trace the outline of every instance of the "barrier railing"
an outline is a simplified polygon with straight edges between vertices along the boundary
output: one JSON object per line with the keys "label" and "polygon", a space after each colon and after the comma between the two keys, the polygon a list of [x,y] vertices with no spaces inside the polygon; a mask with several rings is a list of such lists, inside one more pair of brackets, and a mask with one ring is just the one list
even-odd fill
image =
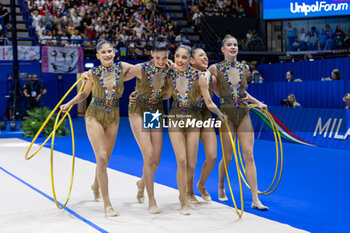
{"label": "barrier railing", "polygon": [[10,42],[8,38],[0,38],[0,45],[10,45]]}
{"label": "barrier railing", "polygon": [[37,45],[37,38],[35,29],[32,25],[32,19],[30,16],[30,12],[27,7],[27,4],[25,0],[18,0],[18,3],[21,9],[21,13],[23,17],[24,21],[25,24],[29,34],[29,37],[32,38],[33,44],[33,45]]}

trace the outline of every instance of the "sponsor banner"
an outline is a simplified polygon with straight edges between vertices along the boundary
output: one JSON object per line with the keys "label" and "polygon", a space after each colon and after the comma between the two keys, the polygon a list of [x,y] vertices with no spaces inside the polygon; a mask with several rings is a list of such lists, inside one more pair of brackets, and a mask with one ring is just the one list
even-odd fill
{"label": "sponsor banner", "polygon": [[84,68],[83,49],[82,47],[53,47],[43,46],[42,49],[42,71],[50,73],[79,73],[84,72]]}
{"label": "sponsor banner", "polygon": [[[329,147],[341,149],[350,149],[350,110],[342,109],[325,109],[303,108],[270,107],[269,107],[269,111],[275,120],[282,137],[288,141],[304,145],[315,146]],[[264,139],[271,139],[267,137],[271,131],[270,127],[261,111],[255,109],[251,111],[252,120],[256,135],[259,135],[259,138]]]}
{"label": "sponsor banner", "polygon": [[[18,46],[18,59],[21,60],[39,60],[40,58],[40,47],[38,46]],[[13,50],[12,46],[0,46],[0,60],[13,60]]]}
{"label": "sponsor banner", "polygon": [[349,0],[278,0],[280,1],[272,0],[263,0],[263,17],[265,20],[280,19],[304,18],[315,17],[325,17],[346,15],[350,15],[350,4]]}

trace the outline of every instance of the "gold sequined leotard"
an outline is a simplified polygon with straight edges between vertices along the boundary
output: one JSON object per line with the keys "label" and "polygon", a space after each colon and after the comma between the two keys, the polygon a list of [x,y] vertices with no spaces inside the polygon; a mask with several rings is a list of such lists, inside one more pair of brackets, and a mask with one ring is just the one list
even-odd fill
{"label": "gold sequined leotard", "polygon": [[107,68],[101,65],[92,69],[92,76],[93,80],[92,91],[92,99],[90,104],[86,112],[85,117],[92,117],[104,127],[102,128],[107,128],[111,123],[119,121],[119,100],[122,95],[124,88],[122,66],[120,62],[112,65],[112,66]]}
{"label": "gold sequined leotard", "polygon": [[[208,119],[212,118],[211,112],[210,111],[207,107],[205,103],[203,97],[202,99],[202,103],[200,112],[203,120],[204,121]],[[212,81],[211,76],[209,80],[207,80],[207,81],[209,85],[208,84],[209,88],[209,93],[211,97],[213,96],[212,87]]]}
{"label": "gold sequined leotard", "polygon": [[142,68],[142,79],[137,79],[135,88],[137,101],[135,104],[129,105],[129,114],[133,113],[137,113],[143,116],[144,111],[158,111],[163,112],[162,99],[166,92],[169,87],[169,85],[167,77],[169,73],[169,68],[159,68],[154,65],[154,61],[153,60],[141,64]]}
{"label": "gold sequined leotard", "polygon": [[[202,116],[200,112],[201,107],[202,99],[200,88],[198,84],[198,80],[201,74],[199,70],[190,67],[185,71],[173,71],[170,76],[171,81],[173,90],[173,94],[172,95],[174,100],[169,115],[178,120],[184,120],[191,119],[202,120]],[[186,87],[181,91],[181,85]]]}
{"label": "gold sequined leotard", "polygon": [[245,104],[241,104],[241,100],[245,95],[245,90],[247,86],[245,67],[241,64],[237,62],[235,63],[231,63],[227,61],[224,61],[216,64],[217,72],[217,84],[218,90],[220,97],[220,108],[223,113],[227,115],[229,120],[233,125],[236,129],[238,127],[243,119],[249,111],[249,108]]}

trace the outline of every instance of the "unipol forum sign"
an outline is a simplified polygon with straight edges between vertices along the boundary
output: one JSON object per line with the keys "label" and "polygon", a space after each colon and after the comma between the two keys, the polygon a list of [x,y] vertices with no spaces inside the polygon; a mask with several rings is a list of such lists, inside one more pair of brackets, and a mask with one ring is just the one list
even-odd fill
{"label": "unipol forum sign", "polygon": [[263,0],[263,17],[265,20],[282,19],[304,18],[315,17],[325,17],[346,15],[350,15],[350,0],[295,0],[297,1],[289,0]]}

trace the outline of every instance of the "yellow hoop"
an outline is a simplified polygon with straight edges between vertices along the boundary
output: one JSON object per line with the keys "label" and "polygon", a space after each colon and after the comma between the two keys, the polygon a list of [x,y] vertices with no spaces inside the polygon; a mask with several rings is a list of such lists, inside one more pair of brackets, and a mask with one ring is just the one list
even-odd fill
{"label": "yellow hoop", "polygon": [[[58,121],[62,111],[62,108],[59,112],[56,117],[54,125],[53,130],[43,143],[40,146],[32,155],[28,156],[28,154],[32,146],[41,132],[53,115],[57,109],[65,99],[68,95],[75,87],[79,83],[86,77],[82,77],[76,81],[54,108],[45,121],[33,139],[27,150],[25,155],[25,159],[28,160],[35,156],[52,136],[51,152],[50,161],[51,179],[52,189],[54,199],[56,206],[60,209],[64,208],[67,204],[69,200],[73,183],[75,163],[75,143],[73,125],[71,117],[69,112],[73,106],[70,106],[59,122]],[[61,207],[58,203],[56,196],[55,188],[54,184],[53,167],[53,155],[55,135],[56,131],[62,123],[66,116],[68,116],[71,130],[72,146],[72,169],[71,180],[68,194],[65,202]],[[84,82],[78,92],[79,93],[84,89]]]}
{"label": "yellow hoop", "polygon": [[[39,130],[36,134],[28,148],[25,154],[25,159],[28,160],[35,156],[42,148],[52,136],[52,132],[40,146],[32,155],[28,156],[28,154],[31,148],[35,142],[37,138],[53,115],[57,109],[66,98],[68,95],[74,88],[78,83],[82,81],[85,77],[81,77],[80,79],[76,81],[63,97],[58,103],[49,115]],[[73,106],[70,106],[70,107],[60,121],[57,126],[58,127],[53,129],[56,130],[61,124]],[[83,82],[83,84],[79,90],[78,93],[79,93],[83,90],[84,84]]]}
{"label": "yellow hoop", "polygon": [[73,183],[74,174],[75,162],[75,148],[74,131],[71,117],[68,112],[64,115],[67,115],[69,120],[71,130],[72,146],[72,171],[70,185],[68,194],[65,202],[61,207],[58,203],[56,195],[54,182],[53,167],[53,156],[54,146],[55,134],[57,127],[58,120],[62,111],[62,108],[57,115],[52,133],[51,152],[50,160],[51,180],[53,196],[56,206],[60,209],[64,208],[67,204],[69,200]]}
{"label": "yellow hoop", "polygon": [[[272,128],[274,135],[276,146],[276,165],[275,170],[274,177],[269,187],[264,191],[259,191],[258,189],[258,193],[264,195],[268,195],[274,192],[277,188],[281,180],[283,169],[283,151],[281,137],[279,132],[277,128],[277,125],[270,113],[267,110],[263,109],[262,111],[265,113],[268,118]],[[244,166],[238,138],[236,137],[235,138],[234,143],[236,148],[236,138],[237,138],[237,149],[239,156],[240,162],[241,168],[242,166],[243,173],[240,173],[243,180],[247,187],[250,189],[250,187],[244,175],[246,175],[245,167]],[[275,184],[275,183],[277,176],[278,170],[280,171],[279,173],[279,177],[276,185],[272,190],[272,188]],[[254,104],[249,104],[249,108],[255,108],[258,106]],[[280,170],[279,167],[279,160],[280,162]],[[281,157],[280,159],[278,158]]]}
{"label": "yellow hoop", "polygon": [[242,189],[241,174],[240,167],[238,161],[236,149],[230,129],[227,123],[227,121],[224,121],[225,124],[228,131],[234,154],[236,165],[238,177],[240,189],[241,205],[241,210],[239,210],[236,204],[234,196],[232,191],[231,184],[229,177],[227,166],[225,158],[225,154],[223,145],[222,134],[222,130],[221,127],[219,131],[220,133],[221,146],[222,148],[224,165],[230,192],[235,209],[239,217],[242,217],[244,211],[243,194]]}

